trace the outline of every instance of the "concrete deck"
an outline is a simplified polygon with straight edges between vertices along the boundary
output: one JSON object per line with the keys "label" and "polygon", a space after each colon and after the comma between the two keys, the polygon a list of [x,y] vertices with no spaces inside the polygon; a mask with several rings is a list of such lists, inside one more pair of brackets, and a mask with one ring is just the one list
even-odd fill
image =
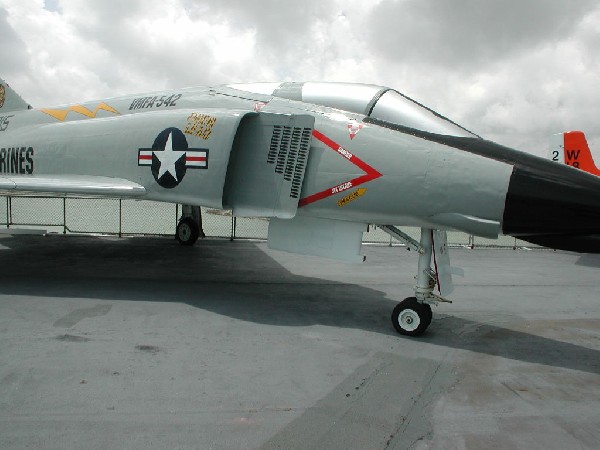
{"label": "concrete deck", "polygon": [[453,304],[434,308],[434,321],[425,335],[416,339],[397,336],[388,318],[396,302],[411,294],[418,257],[402,248],[366,247],[367,264],[355,265],[270,251],[264,243],[205,241],[186,249],[167,239],[141,238],[124,239],[63,236],[0,236],[0,448],[22,449],[273,448],[473,448],[599,448],[600,437],[600,257],[548,251],[477,250],[457,249],[452,252],[453,264],[465,268],[466,278],[458,280]]}

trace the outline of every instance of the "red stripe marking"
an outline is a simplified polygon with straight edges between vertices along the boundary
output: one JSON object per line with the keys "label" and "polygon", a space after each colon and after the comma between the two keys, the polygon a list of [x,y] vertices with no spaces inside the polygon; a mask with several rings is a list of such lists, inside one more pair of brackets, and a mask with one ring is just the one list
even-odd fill
{"label": "red stripe marking", "polygon": [[350,162],[365,172],[365,175],[360,176],[349,181],[314,194],[304,198],[299,201],[299,207],[302,207],[363,184],[378,178],[382,176],[382,174],[366,163],[317,130],[313,130],[313,136],[331,149],[345,158]]}
{"label": "red stripe marking", "polygon": [[206,157],[196,156],[186,156],[186,161],[191,162],[203,162],[207,160],[207,158]]}
{"label": "red stripe marking", "polygon": [[140,154],[139,156],[139,160],[152,160],[152,155],[146,155]]}

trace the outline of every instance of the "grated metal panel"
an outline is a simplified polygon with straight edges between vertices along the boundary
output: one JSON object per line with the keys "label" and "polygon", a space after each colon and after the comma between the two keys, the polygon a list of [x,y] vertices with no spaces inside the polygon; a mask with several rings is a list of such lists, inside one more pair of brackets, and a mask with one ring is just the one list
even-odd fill
{"label": "grated metal panel", "polygon": [[312,128],[293,127],[276,125],[274,126],[267,158],[267,163],[275,166],[275,173],[283,175],[284,180],[292,183],[290,197],[295,199],[299,198],[304,173],[306,168],[312,133]]}
{"label": "grated metal panel", "polygon": [[274,128],[271,140],[270,147],[267,159],[268,164],[274,164],[277,160],[277,156],[279,147],[281,143],[282,134],[283,130],[283,126],[276,125]]}
{"label": "grated metal panel", "polygon": [[289,150],[289,146],[291,133],[291,127],[283,127],[282,138],[278,150],[277,163],[275,168],[275,172],[279,174],[283,174],[285,164]]}
{"label": "grated metal panel", "polygon": [[291,196],[293,198],[299,198],[302,185],[303,175],[306,168],[312,133],[312,129],[304,128],[301,135],[296,163],[294,168],[294,172],[292,181]]}

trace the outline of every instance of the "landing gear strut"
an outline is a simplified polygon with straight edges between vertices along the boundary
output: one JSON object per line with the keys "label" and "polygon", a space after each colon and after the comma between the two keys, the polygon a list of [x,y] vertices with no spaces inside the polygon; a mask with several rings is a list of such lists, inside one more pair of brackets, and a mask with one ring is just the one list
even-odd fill
{"label": "landing gear strut", "polygon": [[200,236],[204,239],[205,235],[202,229],[202,221],[200,208],[198,207],[187,205],[182,205],[182,216],[177,225],[175,236],[177,240],[181,245],[192,246]]}
{"label": "landing gear strut", "polygon": [[384,231],[404,241],[419,252],[418,271],[416,278],[415,296],[407,298],[398,304],[394,309],[391,316],[393,326],[400,334],[414,336],[422,334],[430,324],[432,319],[431,305],[440,302],[450,302],[444,298],[433,293],[437,280],[436,273],[431,268],[433,249],[433,230],[425,228],[421,229],[421,240],[417,242],[408,236],[393,227],[383,226]]}

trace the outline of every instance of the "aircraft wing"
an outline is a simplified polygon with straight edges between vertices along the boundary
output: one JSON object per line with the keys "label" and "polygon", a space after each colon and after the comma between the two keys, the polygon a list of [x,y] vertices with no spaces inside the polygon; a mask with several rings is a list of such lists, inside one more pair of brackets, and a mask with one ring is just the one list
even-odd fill
{"label": "aircraft wing", "polygon": [[28,175],[24,176],[16,175],[4,175],[0,177],[0,191],[11,193],[20,191],[25,192],[29,192],[71,195],[86,195],[110,197],[137,197],[145,195],[146,191],[144,187],[128,180],[108,177],[83,175]]}

